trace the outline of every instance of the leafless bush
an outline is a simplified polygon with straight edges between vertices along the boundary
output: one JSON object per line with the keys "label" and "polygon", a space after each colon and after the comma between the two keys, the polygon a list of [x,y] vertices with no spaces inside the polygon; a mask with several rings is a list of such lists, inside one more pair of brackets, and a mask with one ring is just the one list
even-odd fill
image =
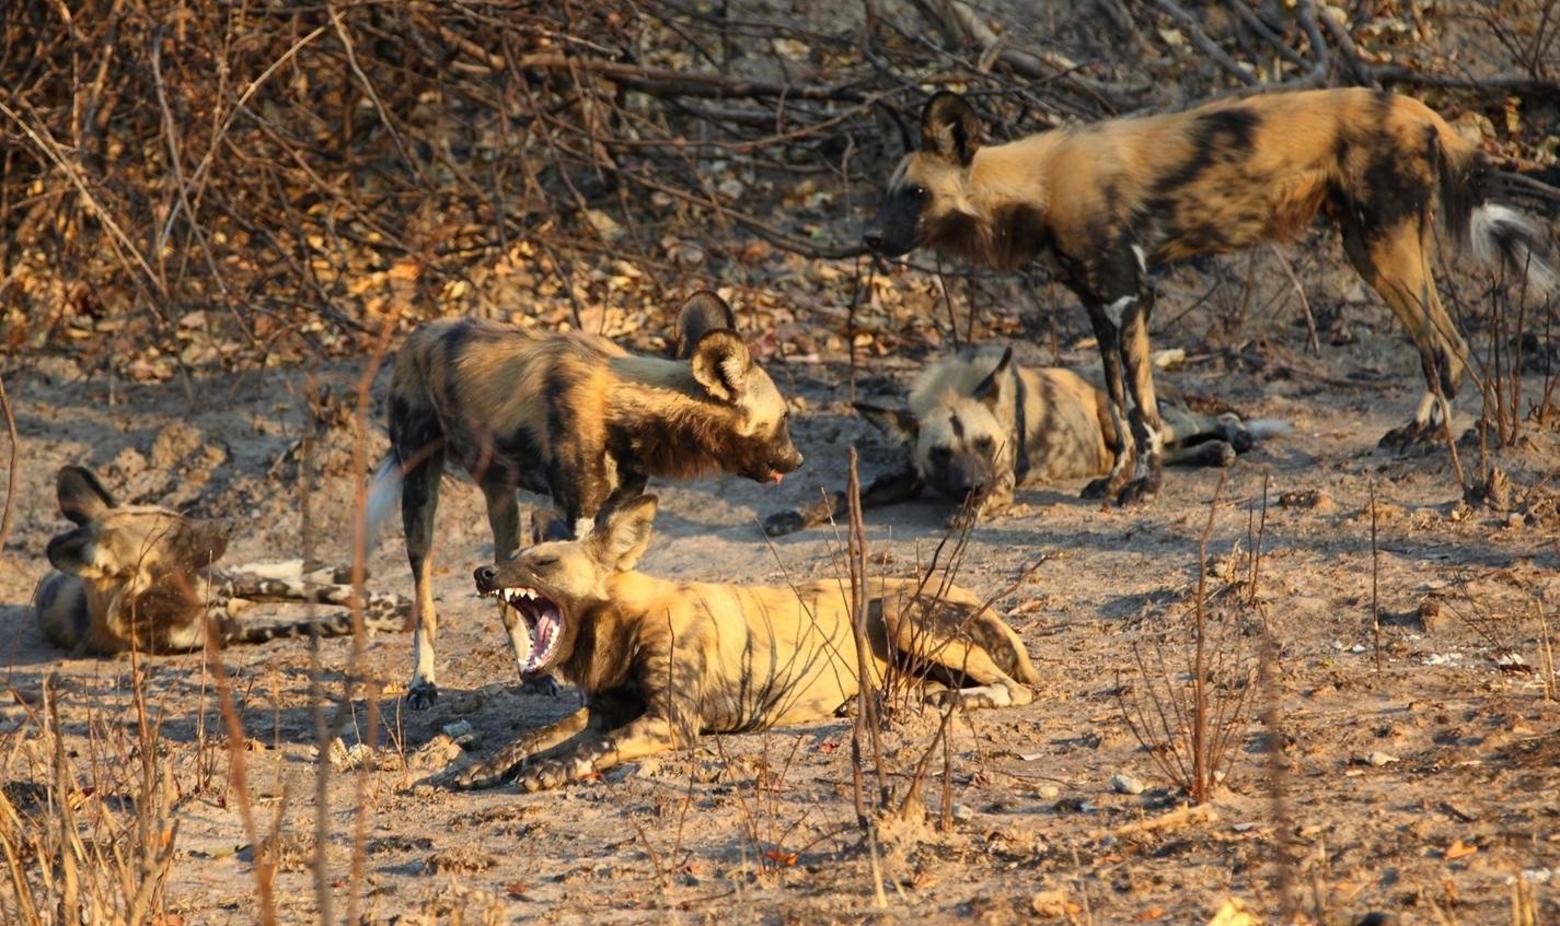
{"label": "leafless bush", "polygon": [[[1132,733],[1165,777],[1187,794],[1195,805],[1207,803],[1216,785],[1226,779],[1237,756],[1235,749],[1244,733],[1257,669],[1243,650],[1236,621],[1224,621],[1221,628],[1210,628],[1207,587],[1207,546],[1225,479],[1222,472],[1198,546],[1198,577],[1184,643],[1170,644],[1158,637],[1149,648],[1134,644],[1135,677],[1130,681],[1118,675],[1116,692],[1120,709]],[[1189,659],[1184,676],[1173,667],[1175,648],[1185,646],[1182,656]],[[1226,600],[1238,600],[1239,596],[1225,595]],[[1250,575],[1256,575],[1254,562]]]}

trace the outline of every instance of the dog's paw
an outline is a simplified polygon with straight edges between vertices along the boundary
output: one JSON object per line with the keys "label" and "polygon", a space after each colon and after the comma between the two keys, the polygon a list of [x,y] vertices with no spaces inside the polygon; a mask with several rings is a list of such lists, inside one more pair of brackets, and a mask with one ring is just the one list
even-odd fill
{"label": "dog's paw", "polygon": [[1088,483],[1080,493],[1080,498],[1088,500],[1104,499],[1112,495],[1112,486],[1110,476],[1096,478]]}
{"label": "dog's paw", "polygon": [[438,697],[438,690],[436,684],[421,679],[412,683],[405,697],[405,703],[408,709],[418,711],[427,710],[436,704]]}
{"label": "dog's paw", "polygon": [[1410,422],[1409,424],[1390,430],[1378,442],[1379,448],[1391,450],[1399,456],[1418,449],[1434,446],[1443,438],[1440,427],[1428,423]]}
{"label": "dog's paw", "polygon": [[1121,507],[1125,507],[1150,501],[1158,494],[1162,480],[1158,474],[1152,474],[1128,482],[1116,495],[1116,504]]}
{"label": "dog's paw", "polygon": [[525,694],[542,695],[550,697],[557,697],[561,692],[562,688],[552,675],[528,676],[522,681],[521,693]]}
{"label": "dog's paw", "polygon": [[538,763],[525,771],[515,780],[515,788],[523,793],[532,793],[540,791],[556,789],[566,783],[569,779],[567,765],[555,760],[549,760]]}
{"label": "dog's paw", "polygon": [[799,511],[786,511],[772,514],[762,522],[762,529],[767,536],[773,537],[782,536],[802,530],[807,526],[805,519]]}

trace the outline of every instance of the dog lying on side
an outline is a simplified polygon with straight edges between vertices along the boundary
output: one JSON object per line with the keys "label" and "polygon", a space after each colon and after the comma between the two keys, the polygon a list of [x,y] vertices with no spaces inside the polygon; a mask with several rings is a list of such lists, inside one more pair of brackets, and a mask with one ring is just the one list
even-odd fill
{"label": "dog lying on side", "polygon": [[[228,572],[213,566],[226,550],[230,526],[220,521],[188,518],[156,506],[120,506],[88,468],[66,465],[57,476],[57,497],[63,515],[78,526],[51,539],[46,552],[53,569],[36,586],[32,606],[46,640],[74,655],[106,655],[132,650],[151,654],[201,650],[211,634],[218,645],[249,644],[314,633],[327,637],[351,634],[351,616],[347,612],[314,621],[256,623],[235,621],[236,613],[254,602],[309,602],[346,607],[351,604],[351,585],[311,583],[300,563],[258,565]],[[363,593],[364,625],[371,630],[402,631],[411,604],[400,596]]]}
{"label": "dog lying on side", "polygon": [[[907,408],[889,408],[857,402],[855,408],[894,442],[909,449],[910,460],[903,470],[876,479],[862,491],[863,507],[879,507],[916,498],[928,485],[947,498],[960,503],[973,495],[978,515],[995,515],[1011,505],[1014,489],[1106,474],[1114,468],[1116,446],[1131,454],[1133,447],[1117,440],[1107,394],[1079,372],[1054,367],[1026,368],[1012,363],[1012,347],[988,346],[964,350],[925,369],[910,392]],[[1197,466],[1229,466],[1264,435],[1283,429],[1274,422],[1243,423],[1235,414],[1208,415],[1193,411],[1173,390],[1161,388],[1159,401],[1168,463]],[[810,505],[773,514],[762,523],[767,535],[779,536],[827,522],[842,515],[848,500],[841,491]]]}
{"label": "dog lying on side", "polygon": [[[391,498],[400,497],[407,550],[415,585],[414,671],[407,696],[408,707],[424,709],[437,700],[434,657],[437,616],[430,583],[431,549],[441,476],[448,460],[467,471],[484,492],[496,563],[514,556],[519,546],[518,488],[549,495],[566,520],[560,539],[589,533],[596,514],[607,506],[642,495],[649,476],[687,479],[721,471],[775,484],[804,461],[790,439],[787,404],[767,374],[756,365],[738,334],[730,307],[712,292],[691,296],[679,315],[674,358],[632,355],[605,338],[579,332],[541,334],[476,318],[432,321],[413,332],[397,356],[388,404],[391,453],[380,465],[369,506],[371,520],[378,521]],[[522,658],[523,632],[505,611],[517,660]]]}
{"label": "dog lying on side", "polygon": [[[553,672],[582,689],[588,705],[556,724],[527,733],[486,761],[449,776],[454,787],[482,787],[497,783],[528,762],[516,783],[524,791],[554,788],[615,766],[685,745],[702,733],[745,732],[832,718],[857,695],[858,666],[847,583],[831,579],[790,588],[680,582],[653,577],[633,569],[650,541],[656,499],[646,495],[606,513],[592,533],[580,541],[546,543],[530,548],[513,561],[475,570],[477,591],[506,603],[528,630],[526,674]],[[915,579],[869,579],[867,624],[869,684],[879,686],[890,664],[924,679],[934,701],[972,708],[1029,704],[1039,678],[1018,635],[968,591],[951,586],[938,593]]]}

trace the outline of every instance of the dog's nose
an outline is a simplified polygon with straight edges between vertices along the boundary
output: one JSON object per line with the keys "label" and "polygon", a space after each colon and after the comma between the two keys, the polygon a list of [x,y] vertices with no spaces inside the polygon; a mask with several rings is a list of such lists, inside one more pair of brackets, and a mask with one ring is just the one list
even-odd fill
{"label": "dog's nose", "polygon": [[496,568],[491,565],[479,567],[474,571],[474,577],[477,584],[485,586],[490,585],[496,581],[497,573]]}
{"label": "dog's nose", "polygon": [[863,242],[870,250],[877,251],[881,250],[883,241],[883,233],[881,229],[876,227],[869,227],[863,233]]}

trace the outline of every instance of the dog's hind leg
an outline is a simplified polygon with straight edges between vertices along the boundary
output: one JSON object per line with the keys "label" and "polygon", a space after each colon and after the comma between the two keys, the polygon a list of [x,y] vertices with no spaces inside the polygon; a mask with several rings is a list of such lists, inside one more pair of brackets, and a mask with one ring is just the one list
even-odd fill
{"label": "dog's hind leg", "polygon": [[437,613],[431,583],[434,526],[444,462],[443,447],[432,453],[417,467],[406,474],[402,490],[402,512],[408,558],[414,578],[414,671],[406,697],[407,706],[415,711],[431,707],[438,698],[435,663],[435,641],[437,633]]}

